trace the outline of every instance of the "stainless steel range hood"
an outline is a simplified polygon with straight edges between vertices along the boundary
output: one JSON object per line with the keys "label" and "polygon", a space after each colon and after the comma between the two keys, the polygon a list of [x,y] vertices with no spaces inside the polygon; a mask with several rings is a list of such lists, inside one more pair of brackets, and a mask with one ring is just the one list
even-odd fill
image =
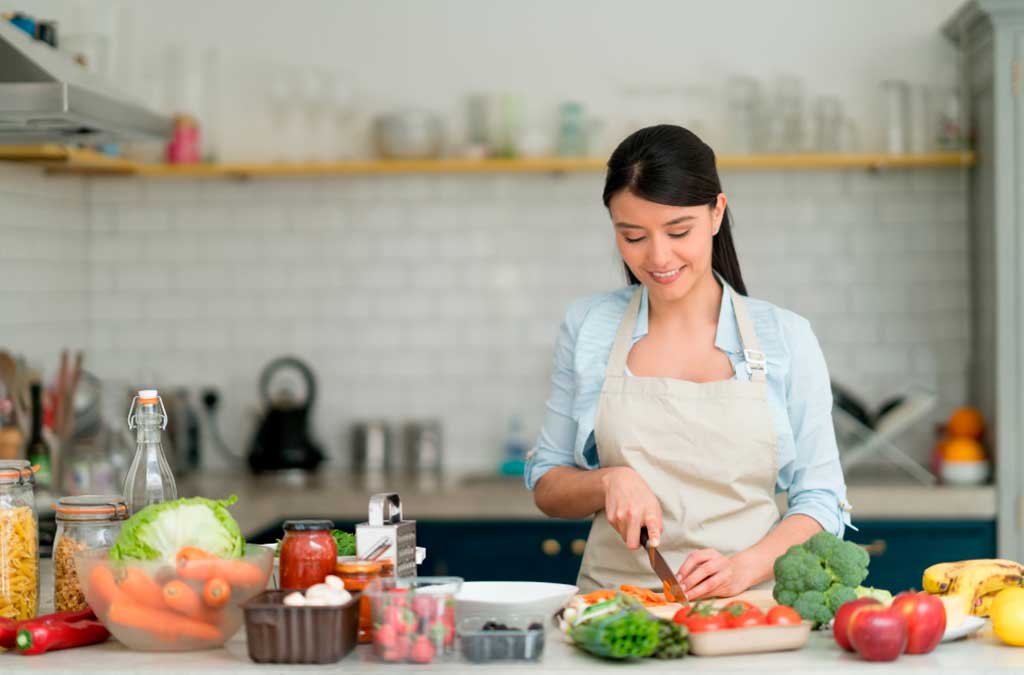
{"label": "stainless steel range hood", "polygon": [[130,140],[152,140],[169,138],[172,131],[172,119],[150,111],[119,93],[110,85],[75,62],[68,55],[32,38],[6,21],[0,20],[0,144],[63,143],[103,143]]}

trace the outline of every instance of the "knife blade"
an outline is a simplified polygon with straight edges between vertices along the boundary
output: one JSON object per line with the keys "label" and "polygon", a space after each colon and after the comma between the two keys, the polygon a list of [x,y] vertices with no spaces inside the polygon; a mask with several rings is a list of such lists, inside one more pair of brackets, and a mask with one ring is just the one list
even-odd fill
{"label": "knife blade", "polygon": [[646,527],[642,527],[640,534],[640,544],[647,550],[650,564],[654,572],[662,581],[668,585],[668,590],[677,601],[688,601],[687,596],[680,586],[678,580],[665,559],[660,553],[656,547],[650,545],[648,532]]}

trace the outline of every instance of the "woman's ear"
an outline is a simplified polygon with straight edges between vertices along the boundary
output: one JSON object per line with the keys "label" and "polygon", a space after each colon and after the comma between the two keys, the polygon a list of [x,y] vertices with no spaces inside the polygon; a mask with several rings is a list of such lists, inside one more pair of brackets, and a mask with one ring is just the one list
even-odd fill
{"label": "woman's ear", "polygon": [[713,236],[717,236],[724,218],[727,204],[727,199],[725,193],[719,193],[716,199],[716,202],[712,212],[713,220]]}

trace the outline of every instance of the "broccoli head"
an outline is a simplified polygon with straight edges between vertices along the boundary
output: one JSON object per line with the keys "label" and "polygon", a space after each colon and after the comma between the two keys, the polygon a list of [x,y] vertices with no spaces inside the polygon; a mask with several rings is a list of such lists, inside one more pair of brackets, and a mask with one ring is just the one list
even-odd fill
{"label": "broccoli head", "polygon": [[798,612],[802,619],[812,621],[815,626],[827,623],[832,619],[833,613],[827,606],[825,593],[818,591],[806,591],[800,594],[792,606],[794,610]]}
{"label": "broccoli head", "polygon": [[799,592],[783,588],[780,584],[776,584],[773,589],[773,597],[778,603],[783,605],[792,606],[799,596]]}
{"label": "broccoli head", "polygon": [[790,547],[787,553],[777,559],[773,568],[777,585],[786,590],[801,592],[810,590],[823,591],[828,588],[832,581],[831,575],[822,567],[821,560],[816,556],[800,546]]}
{"label": "broccoli head", "polygon": [[826,531],[821,531],[811,537],[804,545],[807,550],[822,559],[828,560],[836,549],[843,541],[831,533]]}
{"label": "broccoli head", "polygon": [[844,541],[832,551],[832,555],[825,560],[827,566],[835,581],[845,586],[855,588],[861,584],[867,576],[869,559],[866,551],[852,542]]}
{"label": "broccoli head", "polygon": [[833,615],[844,603],[857,599],[858,595],[855,589],[850,587],[839,584],[834,584],[824,593],[827,606]]}

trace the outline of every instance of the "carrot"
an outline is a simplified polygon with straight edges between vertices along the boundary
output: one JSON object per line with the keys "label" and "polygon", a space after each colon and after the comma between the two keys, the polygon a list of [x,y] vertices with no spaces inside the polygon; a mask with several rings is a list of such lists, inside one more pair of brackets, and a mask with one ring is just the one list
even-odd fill
{"label": "carrot", "polygon": [[231,593],[230,585],[222,578],[216,577],[209,580],[204,584],[202,596],[204,601],[207,606],[215,608],[223,606],[229,600]]}
{"label": "carrot", "polygon": [[169,581],[163,588],[162,593],[164,603],[178,613],[194,619],[203,619],[203,608],[198,594],[184,582],[179,580]]}
{"label": "carrot", "polygon": [[120,584],[120,589],[136,602],[154,609],[162,609],[166,608],[161,587],[142,570],[136,567],[130,567],[126,569],[126,573]]}
{"label": "carrot", "polygon": [[671,584],[667,581],[663,581],[664,594],[666,601],[671,602],[676,602],[675,598],[671,591]]}
{"label": "carrot", "polygon": [[198,581],[207,581],[214,578],[221,578],[232,586],[258,586],[264,579],[264,571],[254,564],[241,560],[229,560],[215,558],[204,560],[185,560],[178,563],[178,573],[181,578]]}
{"label": "carrot", "polygon": [[599,589],[587,594],[582,597],[587,604],[595,604],[613,598],[618,593],[613,589]]}
{"label": "carrot", "polygon": [[118,600],[111,607],[108,619],[115,623],[156,633],[161,636],[173,635],[194,638],[205,641],[215,642],[223,640],[223,633],[215,626],[188,618],[170,611],[150,609],[134,602]]}
{"label": "carrot", "polygon": [[190,546],[187,546],[180,549],[176,555],[176,562],[180,564],[184,561],[207,560],[214,560],[216,557],[202,549]]}
{"label": "carrot", "polygon": [[112,572],[109,568],[103,565],[96,565],[91,571],[89,575],[89,586],[103,603],[108,608],[121,593],[118,587]]}

